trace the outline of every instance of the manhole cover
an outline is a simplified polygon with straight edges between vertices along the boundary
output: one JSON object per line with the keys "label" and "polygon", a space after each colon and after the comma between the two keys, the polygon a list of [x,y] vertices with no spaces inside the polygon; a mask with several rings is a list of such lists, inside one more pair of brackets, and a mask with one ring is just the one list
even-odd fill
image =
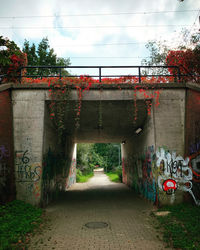
{"label": "manhole cover", "polygon": [[104,222],[89,222],[84,225],[88,228],[95,229],[97,229],[104,228],[108,226],[108,224]]}

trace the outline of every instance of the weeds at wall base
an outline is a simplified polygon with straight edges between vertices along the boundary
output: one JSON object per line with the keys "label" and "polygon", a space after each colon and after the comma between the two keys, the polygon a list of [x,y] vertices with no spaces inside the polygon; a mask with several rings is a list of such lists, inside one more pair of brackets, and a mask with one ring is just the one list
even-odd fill
{"label": "weeds at wall base", "polygon": [[200,228],[200,207],[195,206],[191,204],[187,204],[183,203],[184,204],[180,204],[171,206],[165,206],[157,211],[169,211],[170,213],[165,216],[159,216],[153,215],[157,218],[158,225],[156,226],[158,231],[162,231],[163,239],[169,247],[174,247],[175,249],[192,250],[196,250],[200,249],[200,240],[199,236]]}
{"label": "weeds at wall base", "polygon": [[0,206],[0,250],[15,249],[26,249],[26,246],[29,242],[31,237],[36,229],[40,229],[42,225],[43,220],[42,215],[43,213],[42,209],[35,207],[31,205],[18,200],[13,200],[15,201],[10,202],[3,206]]}

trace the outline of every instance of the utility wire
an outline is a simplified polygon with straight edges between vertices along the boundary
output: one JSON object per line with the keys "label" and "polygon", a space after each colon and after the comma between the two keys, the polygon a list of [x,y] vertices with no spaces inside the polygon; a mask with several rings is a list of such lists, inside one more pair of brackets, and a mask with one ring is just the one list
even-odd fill
{"label": "utility wire", "polygon": [[188,44],[189,38],[191,37],[188,37],[192,34],[192,30],[195,25],[197,20],[198,20],[200,13],[200,8],[199,10],[196,17],[194,22],[191,27],[189,32],[185,38],[186,42],[185,41],[185,46],[189,45]]}
{"label": "utility wire", "polygon": [[128,12],[110,13],[105,13],[81,14],[64,14],[56,15],[58,14],[53,15],[49,15],[43,16],[45,15],[40,15],[34,16],[36,15],[30,16],[1,16],[0,19],[11,19],[34,18],[47,18],[64,17],[74,17],[81,16],[85,17],[94,16],[102,16],[127,15],[140,15],[155,14],[159,14],[176,13],[194,12],[196,12],[199,10],[197,9],[194,9],[190,10],[180,10],[176,11],[172,10],[166,11],[153,11],[135,12]]}
{"label": "utility wire", "polygon": [[79,47],[79,46],[83,47],[87,46],[85,47],[90,46],[113,46],[118,45],[116,46],[121,45],[136,45],[145,44],[148,42],[127,42],[123,43],[108,43],[92,44],[72,44],[58,45],[54,45],[54,47]]}
{"label": "utility wire", "polygon": [[25,26],[17,27],[13,27],[15,26],[9,27],[0,27],[0,29],[90,29],[113,28],[152,28],[169,27],[188,27],[192,25],[185,25],[187,24],[182,25],[178,25],[170,24],[166,25],[162,24],[164,25],[136,25],[118,26],[84,26],[64,26],[46,27],[28,27],[30,26],[24,27]]}
{"label": "utility wire", "polygon": [[102,57],[104,56],[100,57],[102,56],[97,57],[99,56],[87,57],[88,56],[84,57],[70,57],[69,55],[70,60],[71,58],[74,59],[139,59],[146,58],[150,58],[149,56],[141,57],[143,56],[128,57],[124,56],[120,57],[121,56],[117,57]]}

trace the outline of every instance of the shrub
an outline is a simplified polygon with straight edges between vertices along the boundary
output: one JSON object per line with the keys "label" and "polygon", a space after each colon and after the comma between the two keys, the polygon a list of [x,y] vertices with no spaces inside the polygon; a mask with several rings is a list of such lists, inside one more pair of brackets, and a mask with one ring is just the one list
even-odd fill
{"label": "shrub", "polygon": [[[25,53],[21,52],[21,51],[17,45],[12,41],[9,41],[9,39],[5,38],[2,37],[4,36],[0,36],[0,46],[4,46],[6,48],[2,50],[0,50],[0,64],[1,66],[0,71],[0,75],[5,75],[3,82],[13,81],[16,82],[19,80],[18,78],[20,74],[20,68],[27,65],[27,57]],[[26,72],[22,72],[22,74],[24,73]]]}

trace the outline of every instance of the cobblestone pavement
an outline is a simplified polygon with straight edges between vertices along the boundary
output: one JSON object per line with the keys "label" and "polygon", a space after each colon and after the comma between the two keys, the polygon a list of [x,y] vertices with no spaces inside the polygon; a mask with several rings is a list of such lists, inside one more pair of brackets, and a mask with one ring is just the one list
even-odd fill
{"label": "cobblestone pavement", "polygon": [[[95,176],[87,183],[82,184],[78,183],[71,188],[57,201],[53,204],[49,205],[46,210],[47,216],[50,220],[50,225],[44,230],[43,234],[34,236],[28,249],[46,249],[93,250],[112,249],[121,250],[137,249],[146,250],[158,250],[165,249],[164,243],[158,239],[158,234],[155,230],[152,224],[152,219],[149,213],[154,209],[150,203],[139,197],[131,190],[123,184],[110,182],[107,176],[102,172],[95,172]],[[84,225],[89,222],[104,222],[109,225],[105,228],[97,228],[99,229],[88,228]]]}

